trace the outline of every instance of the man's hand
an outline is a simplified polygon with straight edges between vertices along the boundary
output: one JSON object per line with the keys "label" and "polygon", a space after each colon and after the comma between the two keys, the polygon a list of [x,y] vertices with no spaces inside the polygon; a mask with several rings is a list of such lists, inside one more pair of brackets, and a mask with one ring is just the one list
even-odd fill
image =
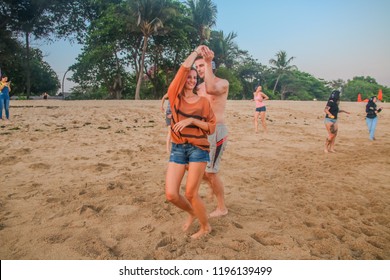
{"label": "man's hand", "polygon": [[202,49],[202,55],[206,63],[211,63],[214,58],[214,52],[211,50],[206,46],[205,45]]}

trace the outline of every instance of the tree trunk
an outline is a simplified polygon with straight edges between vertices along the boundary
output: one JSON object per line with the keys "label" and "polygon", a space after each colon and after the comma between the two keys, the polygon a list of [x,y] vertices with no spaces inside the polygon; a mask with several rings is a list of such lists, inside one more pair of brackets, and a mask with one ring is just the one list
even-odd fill
{"label": "tree trunk", "polygon": [[141,58],[141,63],[139,71],[139,75],[137,83],[135,96],[135,100],[139,100],[140,98],[140,91],[143,78],[143,73],[145,56],[147,48],[148,40],[148,36],[144,36],[143,48]]}
{"label": "tree trunk", "polygon": [[123,88],[122,77],[120,74],[118,74],[114,81],[113,90],[113,98],[118,99],[118,100],[121,99],[122,95]]}
{"label": "tree trunk", "polygon": [[118,57],[116,51],[115,54],[116,64],[117,70],[117,74],[115,78],[113,88],[115,97],[114,95],[115,100],[116,99],[120,99],[122,98],[123,84],[122,80],[122,76],[120,72],[120,65]]}
{"label": "tree trunk", "polygon": [[286,86],[282,86],[280,94],[281,98],[281,100],[285,100],[288,92],[289,92],[288,87]]}
{"label": "tree trunk", "polygon": [[279,75],[274,86],[273,91],[273,95],[274,95],[277,85],[279,81],[281,75]]}
{"label": "tree trunk", "polygon": [[29,37],[29,32],[27,32],[25,33],[26,45],[26,91],[27,99],[29,99],[31,91],[31,82],[30,57]]}

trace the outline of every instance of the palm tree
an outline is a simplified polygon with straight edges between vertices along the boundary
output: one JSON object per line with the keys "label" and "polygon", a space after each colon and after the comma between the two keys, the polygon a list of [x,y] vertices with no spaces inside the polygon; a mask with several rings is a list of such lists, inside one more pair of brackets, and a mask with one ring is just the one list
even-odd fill
{"label": "palm tree", "polygon": [[193,24],[197,31],[200,39],[199,44],[203,44],[209,40],[210,36],[210,28],[216,24],[217,8],[215,4],[210,0],[187,0],[187,4],[191,11]]}
{"label": "palm tree", "polygon": [[[283,74],[287,73],[290,71],[295,70],[298,68],[294,65],[290,65],[291,61],[296,57],[290,57],[288,60],[286,51],[279,51],[276,55],[276,60],[274,59],[270,59],[269,63],[274,66],[271,68],[278,74],[277,79],[273,89],[273,94],[274,94],[280,78]],[[283,96],[281,96],[281,99],[283,99]]]}
{"label": "palm tree", "polygon": [[130,8],[133,12],[136,17],[137,21],[137,25],[139,29],[143,35],[143,44],[140,65],[139,72],[136,89],[135,98],[136,100],[140,99],[140,92],[143,76],[145,58],[146,50],[147,52],[148,41],[151,36],[158,33],[164,26],[163,22],[174,14],[175,14],[175,10],[169,5],[170,1],[168,0],[129,0]]}
{"label": "palm tree", "polygon": [[223,63],[227,68],[231,69],[233,67],[235,59],[239,52],[238,45],[233,41],[237,37],[237,33],[231,31],[225,38],[223,31],[211,31],[211,37],[209,47],[214,51],[215,55],[214,59],[217,69]]}

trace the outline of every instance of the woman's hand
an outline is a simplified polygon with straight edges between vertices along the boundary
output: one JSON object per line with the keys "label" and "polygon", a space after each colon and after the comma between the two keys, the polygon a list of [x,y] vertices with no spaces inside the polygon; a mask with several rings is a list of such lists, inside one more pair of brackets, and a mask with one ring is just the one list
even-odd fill
{"label": "woman's hand", "polygon": [[173,126],[173,131],[175,132],[179,132],[185,128],[186,127],[192,124],[193,122],[193,118],[188,118],[186,119],[181,121],[177,123]]}

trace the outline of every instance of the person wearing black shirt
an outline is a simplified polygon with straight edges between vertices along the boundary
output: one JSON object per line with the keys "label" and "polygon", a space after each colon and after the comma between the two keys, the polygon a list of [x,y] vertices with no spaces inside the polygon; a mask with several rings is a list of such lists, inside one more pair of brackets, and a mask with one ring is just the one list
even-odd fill
{"label": "person wearing black shirt", "polygon": [[376,106],[377,98],[378,97],[374,96],[370,98],[366,106],[366,113],[367,113],[366,117],[366,121],[369,133],[369,139],[371,140],[375,140],[375,132],[378,118],[377,117],[377,113],[381,112],[382,108],[377,109],[377,104]]}
{"label": "person wearing black shirt", "polygon": [[336,90],[333,90],[329,98],[326,106],[324,110],[326,114],[324,122],[328,133],[328,137],[326,139],[324,152],[328,153],[329,152],[335,152],[334,148],[336,136],[337,136],[338,129],[338,125],[337,121],[338,113],[344,112],[345,113],[350,114],[350,113],[344,110],[340,110],[339,108],[340,98],[340,91]]}

